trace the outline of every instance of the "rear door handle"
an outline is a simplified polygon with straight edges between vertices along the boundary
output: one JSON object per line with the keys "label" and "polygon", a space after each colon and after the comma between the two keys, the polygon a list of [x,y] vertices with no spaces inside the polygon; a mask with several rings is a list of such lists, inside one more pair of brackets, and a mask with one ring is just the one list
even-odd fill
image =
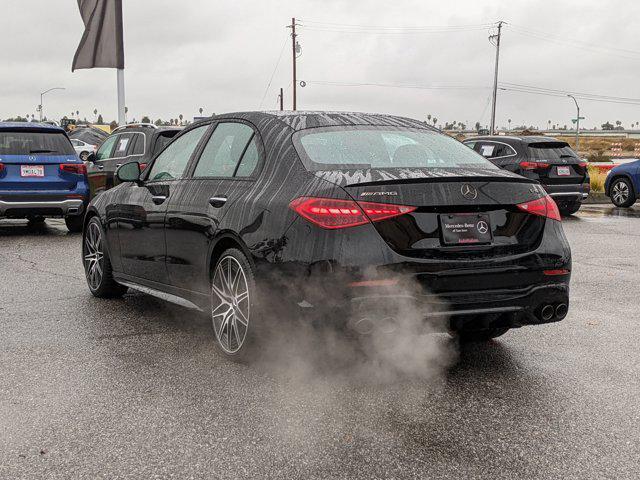
{"label": "rear door handle", "polygon": [[96,165],[96,167],[98,170],[102,170],[104,169],[104,165]]}
{"label": "rear door handle", "polygon": [[227,197],[225,196],[214,196],[209,199],[209,203],[212,207],[217,208],[219,208],[223,206],[227,201]]}
{"label": "rear door handle", "polygon": [[167,198],[167,196],[163,195],[155,195],[157,196],[152,196],[152,200],[154,204],[159,205],[163,203]]}

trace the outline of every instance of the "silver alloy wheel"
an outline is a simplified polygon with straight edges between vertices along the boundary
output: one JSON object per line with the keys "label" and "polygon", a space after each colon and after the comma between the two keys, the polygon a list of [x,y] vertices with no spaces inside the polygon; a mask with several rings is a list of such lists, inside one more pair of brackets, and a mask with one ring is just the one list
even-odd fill
{"label": "silver alloy wheel", "polygon": [[250,308],[249,288],[246,276],[241,264],[234,257],[229,255],[222,258],[216,267],[212,282],[212,321],[215,334],[221,348],[228,354],[234,354],[240,350],[246,338],[249,326]]}
{"label": "silver alloy wheel", "polygon": [[98,225],[92,222],[88,226],[84,241],[85,246],[84,257],[85,272],[89,285],[92,290],[97,290],[101,285],[104,268],[104,254],[102,248],[102,242],[101,231]]}
{"label": "silver alloy wheel", "polygon": [[612,193],[613,199],[615,203],[619,205],[624,203],[628,200],[630,192],[627,184],[623,181],[619,181],[613,186]]}

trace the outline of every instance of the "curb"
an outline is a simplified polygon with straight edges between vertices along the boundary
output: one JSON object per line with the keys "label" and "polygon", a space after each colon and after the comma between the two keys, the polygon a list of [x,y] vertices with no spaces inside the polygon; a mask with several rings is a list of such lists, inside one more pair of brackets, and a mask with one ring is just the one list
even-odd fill
{"label": "curb", "polygon": [[609,198],[602,192],[590,192],[590,193],[587,199],[582,202],[584,204],[610,204],[611,202]]}

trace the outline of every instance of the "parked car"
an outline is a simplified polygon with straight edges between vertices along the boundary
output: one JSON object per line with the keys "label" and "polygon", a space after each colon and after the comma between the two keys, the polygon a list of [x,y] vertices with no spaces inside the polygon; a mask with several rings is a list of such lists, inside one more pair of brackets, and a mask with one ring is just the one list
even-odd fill
{"label": "parked car", "polygon": [[621,164],[611,169],[605,181],[605,193],[611,200],[614,205],[618,207],[631,207],[640,196],[640,160]]}
{"label": "parked car", "polygon": [[91,153],[95,153],[96,149],[97,149],[96,145],[92,145],[78,139],[71,138],[70,140],[78,156],[81,160],[86,161]]}
{"label": "parked car", "polygon": [[216,116],[185,128],[142,173],[138,162],[122,164],[116,174],[122,183],[91,200],[86,220],[82,248],[88,288],[97,297],[120,296],[130,287],[210,314],[216,342],[222,352],[233,358],[244,358],[261,339],[257,332],[268,308],[285,308],[311,319],[330,307],[340,313],[323,318],[356,332],[391,326],[397,302],[414,301],[416,310],[465,341],[485,341],[503,334],[510,328],[562,320],[568,310],[571,255],[556,204],[536,181],[502,170],[457,141],[416,120],[383,115],[319,112],[251,112]]}
{"label": "parked car", "polygon": [[115,171],[122,164],[134,160],[140,163],[143,169],[153,156],[158,152],[181,130],[177,127],[158,127],[152,124],[141,123],[139,124],[129,124],[117,128],[104,141],[95,154],[87,156],[88,164],[88,175],[92,197],[108,189],[112,188],[115,184]]}
{"label": "parked car", "polygon": [[9,218],[26,218],[32,223],[43,222],[45,217],[64,217],[68,229],[74,233],[82,230],[83,214],[89,199],[89,193],[85,165],[78,157],[71,143],[63,129],[57,126],[34,123],[20,123],[0,122],[0,217]]}
{"label": "parked car", "polygon": [[591,187],[586,161],[582,160],[570,147],[567,143],[550,137],[536,136],[493,136],[474,137],[463,141],[465,145],[469,146],[499,167],[540,182],[548,194],[555,200],[562,215],[570,215],[578,211],[583,200],[588,197]]}

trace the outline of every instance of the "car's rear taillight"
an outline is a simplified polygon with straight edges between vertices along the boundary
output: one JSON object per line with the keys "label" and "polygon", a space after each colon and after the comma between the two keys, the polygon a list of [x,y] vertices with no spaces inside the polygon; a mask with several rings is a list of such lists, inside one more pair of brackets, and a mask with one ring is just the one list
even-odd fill
{"label": "car's rear taillight", "polygon": [[523,170],[529,170],[529,171],[548,168],[551,164],[543,162],[537,162],[523,161],[519,163],[519,165]]}
{"label": "car's rear taillight", "polygon": [[5,169],[5,165],[2,163],[0,163],[0,173],[2,173]]}
{"label": "car's rear taillight", "polygon": [[147,163],[142,163],[138,164],[140,165],[140,171],[142,171],[147,167]]}
{"label": "car's rear taillight", "polygon": [[290,202],[290,207],[305,219],[323,228],[330,229],[337,229],[351,227],[379,221],[402,215],[414,211],[416,207],[400,205],[366,202],[356,202],[352,200],[342,200],[326,198],[308,197],[300,197]]}
{"label": "car's rear taillight", "polygon": [[87,169],[85,164],[83,163],[71,163],[67,164],[60,164],[59,166],[60,170],[65,172],[77,174],[83,174],[83,175],[87,173]]}
{"label": "car's rear taillight", "polygon": [[542,198],[519,204],[516,206],[521,210],[531,214],[537,215],[549,218],[554,220],[561,221],[561,216],[556,203],[550,196],[547,195]]}
{"label": "car's rear taillight", "polygon": [[586,168],[588,167],[588,162],[584,161],[580,161],[578,164],[579,167]]}

